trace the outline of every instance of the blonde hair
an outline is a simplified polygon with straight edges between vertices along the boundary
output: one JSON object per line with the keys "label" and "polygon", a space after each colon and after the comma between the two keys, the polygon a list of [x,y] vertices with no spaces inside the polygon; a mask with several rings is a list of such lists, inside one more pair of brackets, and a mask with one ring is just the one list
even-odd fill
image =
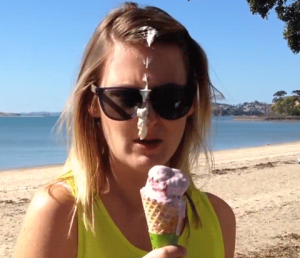
{"label": "blonde hair", "polygon": [[127,2],[120,7],[108,14],[96,29],[85,50],[76,85],[67,106],[63,112],[60,121],[66,123],[71,135],[71,146],[68,160],[66,164],[66,169],[72,169],[77,190],[76,197],[76,203],[82,207],[82,216],[86,228],[94,229],[94,220],[93,203],[98,195],[108,189],[106,174],[109,168],[109,150],[98,118],[94,117],[87,111],[94,106],[95,98],[89,87],[90,84],[101,80],[105,64],[112,46],[117,41],[132,45],[145,45],[145,41],[140,34],[140,27],[148,26],[157,30],[158,35],[155,39],[155,43],[166,44],[175,44],[182,50],[189,77],[195,84],[197,88],[197,96],[194,104],[195,112],[187,120],[185,131],[178,148],[170,161],[170,166],[178,168],[190,175],[191,169],[197,161],[202,150],[208,160],[209,155],[208,142],[208,134],[210,125],[211,109],[211,94],[212,86],[209,79],[207,58],[203,50],[190,36],[187,30],[167,13],[155,7],[149,7],[139,8],[136,3]]}

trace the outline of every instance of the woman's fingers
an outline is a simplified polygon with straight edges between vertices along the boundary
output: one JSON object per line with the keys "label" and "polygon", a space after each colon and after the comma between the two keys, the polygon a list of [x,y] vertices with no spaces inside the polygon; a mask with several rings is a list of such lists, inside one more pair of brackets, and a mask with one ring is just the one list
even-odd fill
{"label": "woman's fingers", "polygon": [[187,252],[186,254],[186,249],[184,247],[180,246],[170,245],[171,246],[167,246],[163,248],[161,248],[161,252],[162,251],[164,255],[167,255],[164,257],[177,257],[175,258],[179,257],[183,257],[186,256]]}
{"label": "woman's fingers", "polygon": [[152,251],[142,258],[178,258],[185,257],[187,253],[185,248],[181,246],[171,245],[167,246],[162,248],[156,249]]}

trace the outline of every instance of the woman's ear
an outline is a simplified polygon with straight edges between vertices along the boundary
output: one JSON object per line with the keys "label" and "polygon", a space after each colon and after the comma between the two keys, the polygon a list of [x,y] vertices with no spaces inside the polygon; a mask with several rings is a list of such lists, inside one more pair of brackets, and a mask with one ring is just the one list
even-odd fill
{"label": "woman's ear", "polygon": [[94,96],[90,105],[88,109],[88,111],[92,117],[100,117],[101,115],[100,107],[98,99],[96,96]]}

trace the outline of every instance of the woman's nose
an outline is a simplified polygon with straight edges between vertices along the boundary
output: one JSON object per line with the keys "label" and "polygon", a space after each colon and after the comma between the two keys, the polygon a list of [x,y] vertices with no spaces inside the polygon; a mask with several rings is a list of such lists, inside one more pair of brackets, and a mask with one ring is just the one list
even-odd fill
{"label": "woman's nose", "polygon": [[158,122],[159,116],[155,111],[152,106],[151,102],[149,100],[148,102],[148,127],[150,127],[154,125]]}

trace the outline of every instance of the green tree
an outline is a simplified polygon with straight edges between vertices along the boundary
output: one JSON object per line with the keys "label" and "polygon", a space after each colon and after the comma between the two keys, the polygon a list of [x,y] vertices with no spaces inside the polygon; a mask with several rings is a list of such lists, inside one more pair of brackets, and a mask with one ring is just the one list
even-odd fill
{"label": "green tree", "polygon": [[278,91],[272,95],[275,97],[281,97],[287,94],[286,91],[280,90],[282,91]]}
{"label": "green tree", "polygon": [[274,96],[274,97],[272,101],[274,103],[276,103],[282,100],[282,96],[286,95],[287,93],[285,91],[281,90],[282,91],[278,91],[272,95]]}
{"label": "green tree", "polygon": [[[289,0],[291,1],[285,0],[247,0],[251,10],[252,14],[259,14],[263,19],[267,19],[270,11],[274,8],[277,14],[278,18],[285,23],[285,28],[283,33],[284,39],[286,39],[289,47],[292,51],[292,52],[296,54],[300,52],[300,0]],[[286,3],[289,2],[289,4]]]}
{"label": "green tree", "polygon": [[297,96],[292,96],[284,99],[280,99],[274,104],[273,105],[271,109],[274,112],[280,115],[291,116],[299,116],[300,114],[300,105],[299,100]]}
{"label": "green tree", "polygon": [[300,97],[300,90],[296,90],[292,91],[292,94],[295,94]]}

